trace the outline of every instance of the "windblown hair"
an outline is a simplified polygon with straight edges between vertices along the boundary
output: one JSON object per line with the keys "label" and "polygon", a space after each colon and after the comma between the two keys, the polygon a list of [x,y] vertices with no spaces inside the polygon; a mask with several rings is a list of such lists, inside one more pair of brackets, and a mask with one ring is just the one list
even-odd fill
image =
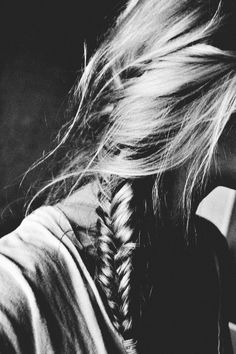
{"label": "windblown hair", "polygon": [[[229,1],[221,2],[214,0],[130,0],[103,42],[85,66],[81,77],[74,90],[72,106],[75,113],[60,135],[58,145],[51,155],[60,148],[66,150],[66,157],[62,160],[63,168],[59,176],[51,181],[43,190],[50,189],[48,203],[55,203],[89,182],[94,181],[98,184],[98,228],[97,250],[98,254],[97,281],[107,300],[114,326],[125,337],[132,336],[133,325],[131,297],[133,277],[132,259],[137,245],[144,248],[150,241],[149,230],[138,230],[138,215],[144,220],[148,212],[153,218],[147,220],[155,220],[161,213],[163,202],[162,182],[165,174],[184,166],[186,170],[186,181],[182,201],[180,207],[182,218],[187,221],[191,216],[191,205],[192,197],[199,189],[203,188],[215,159],[219,138],[235,109],[236,99],[236,57],[233,45],[229,40],[233,24],[232,16],[236,13]],[[142,198],[137,197],[141,190],[137,186],[143,185]]]}

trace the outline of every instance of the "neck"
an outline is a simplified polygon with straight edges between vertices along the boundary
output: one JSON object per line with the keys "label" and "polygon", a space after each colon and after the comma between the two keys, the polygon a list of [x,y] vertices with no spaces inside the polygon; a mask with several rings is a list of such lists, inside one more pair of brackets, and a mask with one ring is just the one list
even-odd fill
{"label": "neck", "polygon": [[[184,191],[187,174],[187,169],[184,167],[166,174],[163,180],[162,190],[166,191],[163,196],[164,204],[160,219],[160,225],[163,230],[178,230],[182,234],[186,232],[186,222],[184,221],[182,209],[182,198]],[[60,205],[70,221],[83,227],[89,227],[93,224],[96,224],[97,216],[95,210],[97,206],[97,189],[95,183],[91,183],[77,191],[60,203]],[[190,223],[195,214],[199,204],[206,196],[209,192],[217,186],[213,183],[208,183],[202,191],[195,192],[192,198],[190,217]]]}
{"label": "neck", "polygon": [[65,199],[60,202],[58,206],[60,207],[71,222],[80,226],[84,228],[89,228],[94,225],[95,225],[97,220],[97,216],[95,211],[97,206],[97,195],[96,186],[92,183],[90,183],[80,189],[69,196]]}

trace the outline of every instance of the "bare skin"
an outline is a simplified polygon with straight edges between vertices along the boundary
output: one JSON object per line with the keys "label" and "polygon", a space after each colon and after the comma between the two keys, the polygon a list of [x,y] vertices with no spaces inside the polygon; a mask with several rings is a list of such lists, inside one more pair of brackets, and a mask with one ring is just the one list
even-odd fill
{"label": "bare skin", "polygon": [[91,225],[96,223],[97,216],[95,212],[96,206],[97,208],[96,192],[94,184],[89,184],[75,192],[57,205],[63,210],[63,211],[67,217],[72,223],[80,225],[82,227],[90,227]]}
{"label": "bare skin", "polygon": [[[97,199],[96,186],[93,184],[89,184],[75,192],[70,196],[65,199],[64,201],[60,202],[58,206],[62,209],[70,221],[83,227],[88,227],[96,223],[97,216],[95,210],[97,206]],[[185,173],[185,169],[180,169],[177,171],[175,171],[171,177],[171,187],[167,196],[167,201],[166,210],[168,210],[168,215],[166,215],[168,221],[169,227],[171,223],[174,227],[179,224],[179,219],[180,215],[176,212],[179,208],[179,204],[181,203],[181,197],[183,193],[185,179],[184,178]],[[214,184],[209,184],[205,190],[200,194],[194,198],[193,203],[193,213],[196,211],[199,204],[204,197],[212,190],[216,187],[215,181]]]}
{"label": "bare skin", "polygon": [[[224,186],[229,188],[236,189],[236,124],[235,117],[232,117],[220,139],[217,150],[215,163],[212,167],[209,178],[204,190],[194,196],[192,213],[194,214],[199,204],[212,190],[218,186]],[[96,197],[97,193],[95,183],[87,185],[74,193],[59,204],[60,207],[71,221],[80,225],[83,227],[88,227],[96,222],[96,215],[95,210],[97,206],[97,201]],[[186,167],[183,167],[175,171],[174,171],[170,178],[170,182],[168,186],[167,202],[166,209],[168,213],[167,217],[168,223],[172,223],[173,227],[179,224],[179,215],[177,211],[182,198],[186,177]]]}

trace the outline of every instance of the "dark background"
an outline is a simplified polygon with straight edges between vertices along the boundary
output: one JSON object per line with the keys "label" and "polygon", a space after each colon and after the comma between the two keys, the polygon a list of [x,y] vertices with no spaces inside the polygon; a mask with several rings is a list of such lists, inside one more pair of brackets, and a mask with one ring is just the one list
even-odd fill
{"label": "dark background", "polygon": [[[32,164],[36,160],[47,150],[53,138],[64,120],[64,115],[67,105],[68,93],[78,75],[83,59],[83,49],[84,41],[87,42],[89,55],[93,52],[107,28],[118,11],[124,4],[126,0],[66,0],[62,1],[50,0],[0,0],[0,237],[16,227],[24,216],[25,195],[38,176],[36,171],[27,175],[21,187],[20,185],[23,175]],[[236,203],[232,215],[229,230],[229,241],[236,264],[236,245],[235,241],[236,223]],[[236,334],[233,338],[236,349]]]}
{"label": "dark background", "polygon": [[0,2],[0,169],[0,235],[7,233],[17,226],[23,216],[24,198],[29,187],[35,180],[37,172],[29,174],[20,188],[19,184],[24,173],[42,154],[46,150],[62,123],[67,105],[68,93],[78,74],[83,61],[83,52],[84,40],[87,44],[89,56],[93,52],[118,10],[126,2],[118,0],[79,0],[75,1],[67,0],[61,1],[49,0],[45,1],[41,0],[19,1],[8,0]]}

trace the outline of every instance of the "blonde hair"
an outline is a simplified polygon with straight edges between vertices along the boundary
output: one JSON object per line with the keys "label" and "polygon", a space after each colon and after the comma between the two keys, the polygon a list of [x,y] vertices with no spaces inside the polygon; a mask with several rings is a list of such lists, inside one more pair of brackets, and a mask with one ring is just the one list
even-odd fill
{"label": "blonde hair", "polygon": [[60,134],[60,140],[57,148],[51,154],[61,148],[67,151],[66,157],[62,160],[63,168],[59,176],[51,181],[44,189],[52,188],[48,199],[50,203],[58,201],[92,180],[96,180],[99,186],[98,229],[100,233],[97,244],[98,250],[102,260],[98,265],[97,275],[98,281],[106,296],[111,312],[111,317],[115,326],[124,336],[132,331],[132,317],[130,308],[132,276],[132,258],[137,242],[146,244],[148,240],[140,241],[140,234],[133,222],[137,210],[135,202],[137,191],[136,184],[140,181],[152,186],[145,189],[149,194],[144,195],[141,208],[145,214],[147,200],[152,199],[152,207],[147,208],[155,215],[160,212],[162,205],[162,195],[161,184],[162,178],[167,172],[186,166],[186,179],[181,208],[183,216],[187,221],[190,217],[192,196],[206,181],[216,153],[218,141],[230,117],[235,110],[236,96],[236,57],[233,48],[223,48],[222,43],[230,32],[230,11],[224,3],[216,1],[130,0],[101,45],[85,66],[81,77],[74,90],[73,101],[73,109],[77,111],[65,128],[65,135]]}

